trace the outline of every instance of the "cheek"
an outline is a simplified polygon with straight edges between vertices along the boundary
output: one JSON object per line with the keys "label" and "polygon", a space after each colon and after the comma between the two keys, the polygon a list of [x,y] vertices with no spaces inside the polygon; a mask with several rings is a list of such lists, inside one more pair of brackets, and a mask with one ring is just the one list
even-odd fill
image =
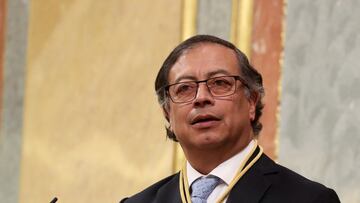
{"label": "cheek", "polygon": [[230,114],[231,122],[237,122],[246,123],[247,121],[250,122],[251,116],[253,114],[251,111],[251,106],[247,99],[242,98],[238,98],[233,101],[237,101],[238,102],[234,102],[233,105],[228,105],[232,107],[228,109],[228,113]]}
{"label": "cheek", "polygon": [[184,108],[175,107],[172,107],[170,111],[170,115],[169,116],[170,120],[170,124],[171,124],[173,130],[178,130],[178,128],[186,124],[186,119],[187,113]]}

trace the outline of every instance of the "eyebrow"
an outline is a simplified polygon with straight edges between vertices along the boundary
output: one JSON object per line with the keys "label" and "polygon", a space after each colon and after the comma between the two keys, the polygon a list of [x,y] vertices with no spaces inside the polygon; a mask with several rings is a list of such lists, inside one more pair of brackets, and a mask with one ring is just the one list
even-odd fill
{"label": "eyebrow", "polygon": [[206,74],[207,76],[207,78],[209,78],[216,75],[221,74],[223,74],[227,76],[229,75],[233,75],[232,74],[225,70],[221,69],[218,70],[214,71],[213,71]]}
{"label": "eyebrow", "polygon": [[[210,78],[218,74],[231,75],[233,75],[228,72],[228,71],[221,69],[213,71],[212,71],[206,74],[206,77],[209,78]],[[181,81],[182,80],[188,79],[191,80],[195,81],[198,79],[194,76],[188,75],[183,75],[185,76],[181,76],[174,81],[174,83],[177,83]]]}

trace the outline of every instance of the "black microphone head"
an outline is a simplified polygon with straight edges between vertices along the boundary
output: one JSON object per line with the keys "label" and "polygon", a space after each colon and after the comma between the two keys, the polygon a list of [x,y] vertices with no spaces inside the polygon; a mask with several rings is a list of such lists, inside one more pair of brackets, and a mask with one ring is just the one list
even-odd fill
{"label": "black microphone head", "polygon": [[49,203],[56,203],[58,199],[57,197],[54,197],[52,201]]}

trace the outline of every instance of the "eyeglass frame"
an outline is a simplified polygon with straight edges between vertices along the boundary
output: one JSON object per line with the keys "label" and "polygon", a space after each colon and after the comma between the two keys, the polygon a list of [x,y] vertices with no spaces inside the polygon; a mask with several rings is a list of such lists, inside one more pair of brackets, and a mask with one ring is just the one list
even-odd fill
{"label": "eyeglass frame", "polygon": [[[238,80],[247,88],[249,88],[249,86],[246,81],[245,79],[238,75],[227,75],[223,76],[219,76],[210,78],[204,80],[196,81],[191,81],[179,82],[164,86],[160,89],[165,89],[166,93],[173,103],[186,103],[191,102],[196,99],[197,93],[198,95],[199,87],[200,87],[199,83],[205,83],[206,86],[211,96],[215,98],[230,96],[236,93],[237,88],[236,85],[236,81]],[[185,83],[189,83],[187,82],[192,82],[196,83],[197,86],[196,91],[193,98],[187,101],[181,102],[174,101],[170,94],[169,89],[170,87],[175,85]],[[231,77],[235,79],[235,88],[233,92],[233,93],[221,96],[214,96],[209,87],[207,83],[210,80],[218,78],[222,78],[225,77]]]}

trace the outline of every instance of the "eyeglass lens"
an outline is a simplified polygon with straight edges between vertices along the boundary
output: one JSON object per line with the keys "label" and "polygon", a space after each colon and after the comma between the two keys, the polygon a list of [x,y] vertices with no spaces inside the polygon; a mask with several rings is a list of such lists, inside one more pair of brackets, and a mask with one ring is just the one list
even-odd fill
{"label": "eyeglass lens", "polygon": [[212,78],[202,81],[195,81],[183,82],[175,84],[170,86],[169,89],[170,96],[174,103],[175,102],[188,102],[194,99],[195,99],[198,90],[199,84],[200,83],[205,82],[211,94],[216,97],[227,96],[233,94],[235,91],[235,84],[236,80],[235,77],[231,76],[225,76],[221,77],[218,77]]}

